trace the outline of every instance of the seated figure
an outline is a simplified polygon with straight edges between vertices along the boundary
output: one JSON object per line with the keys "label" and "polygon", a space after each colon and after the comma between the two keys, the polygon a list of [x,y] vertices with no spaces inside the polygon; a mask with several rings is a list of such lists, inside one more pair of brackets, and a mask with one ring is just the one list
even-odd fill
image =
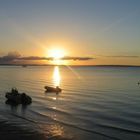
{"label": "seated figure", "polygon": [[13,103],[16,104],[22,104],[26,105],[27,104],[31,104],[32,102],[32,101],[31,97],[27,95],[24,93],[19,93],[17,89],[16,88],[12,88],[11,91],[12,92],[7,92],[5,96],[8,100],[8,101]]}

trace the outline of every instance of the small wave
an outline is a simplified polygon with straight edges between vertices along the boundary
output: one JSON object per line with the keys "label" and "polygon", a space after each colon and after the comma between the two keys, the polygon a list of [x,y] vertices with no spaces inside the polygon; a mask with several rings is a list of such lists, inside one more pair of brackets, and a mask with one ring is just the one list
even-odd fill
{"label": "small wave", "polygon": [[18,118],[28,121],[28,122],[37,123],[37,121],[26,118],[16,114],[11,113],[13,114],[10,114]]}
{"label": "small wave", "polygon": [[119,127],[108,125],[100,124],[99,126],[110,129],[118,130],[124,132],[138,134],[140,134],[140,131],[136,130],[129,129],[125,128]]}
{"label": "small wave", "polygon": [[55,122],[56,122],[63,125],[75,128],[86,132],[94,134],[99,134],[97,135],[103,136],[110,139],[117,140],[121,140],[117,138],[112,136],[107,135],[97,131],[87,129],[80,127],[76,126],[78,125],[73,125],[69,123],[62,122],[62,121],[55,120]]}

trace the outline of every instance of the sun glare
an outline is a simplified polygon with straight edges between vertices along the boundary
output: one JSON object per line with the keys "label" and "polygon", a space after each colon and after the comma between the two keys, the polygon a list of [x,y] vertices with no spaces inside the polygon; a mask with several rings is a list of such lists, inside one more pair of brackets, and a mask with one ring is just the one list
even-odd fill
{"label": "sun glare", "polygon": [[64,57],[64,51],[62,50],[57,50],[53,49],[55,50],[49,50],[48,54],[51,58],[52,56],[54,60],[58,60],[63,57]]}
{"label": "sun glare", "polygon": [[52,58],[52,61],[50,61],[50,64],[57,65],[67,65],[68,62],[64,60],[60,59],[63,58],[65,55],[65,51],[61,49],[50,49],[49,51],[48,49],[47,56]]}

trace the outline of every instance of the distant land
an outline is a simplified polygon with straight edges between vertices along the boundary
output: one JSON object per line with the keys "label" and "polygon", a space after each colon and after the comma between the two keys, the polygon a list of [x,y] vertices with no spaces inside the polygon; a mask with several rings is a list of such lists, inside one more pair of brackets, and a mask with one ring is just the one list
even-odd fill
{"label": "distant land", "polygon": [[[139,65],[70,65],[68,66],[81,67],[81,66],[84,67],[140,67]],[[0,66],[19,66],[23,67],[34,66],[67,66],[65,65],[58,65],[44,64],[0,64]]]}

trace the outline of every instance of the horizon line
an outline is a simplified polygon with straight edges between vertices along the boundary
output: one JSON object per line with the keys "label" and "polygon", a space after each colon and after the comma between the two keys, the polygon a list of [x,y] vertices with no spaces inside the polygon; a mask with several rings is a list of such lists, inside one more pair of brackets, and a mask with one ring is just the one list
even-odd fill
{"label": "horizon line", "polygon": [[[104,65],[67,65],[70,66],[82,66],[87,67],[91,66],[96,67],[96,66],[105,67],[140,67],[140,65],[116,65],[112,64],[108,65],[102,64]],[[62,65],[48,64],[0,64],[0,66],[24,66],[22,67],[27,66],[68,66],[66,65]]]}

